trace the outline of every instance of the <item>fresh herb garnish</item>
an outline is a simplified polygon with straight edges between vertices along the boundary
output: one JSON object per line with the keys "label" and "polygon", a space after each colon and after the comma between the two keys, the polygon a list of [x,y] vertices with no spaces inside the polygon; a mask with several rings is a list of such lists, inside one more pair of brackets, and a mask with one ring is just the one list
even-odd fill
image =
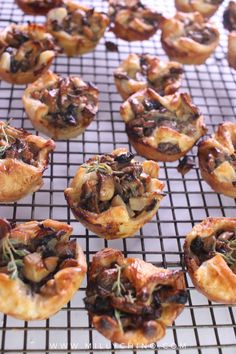
{"label": "fresh herb garnish", "polygon": [[123,333],[123,326],[121,320],[121,316],[122,316],[120,311],[116,309],[114,309],[114,314],[119,326],[120,329]]}
{"label": "fresh herb garnish", "polygon": [[113,172],[112,168],[105,163],[101,163],[97,160],[98,161],[95,161],[90,164],[83,164],[82,167],[87,169],[86,173],[96,172],[100,172],[104,174],[109,174]]}
{"label": "fresh herb garnish", "polygon": [[121,272],[123,267],[122,267],[117,264],[115,266],[117,270],[117,279],[114,283],[112,287],[112,291],[114,291],[117,297],[122,297],[122,290],[125,291],[127,290],[125,288],[121,281]]}
{"label": "fresh herb garnish", "polygon": [[2,158],[3,157],[5,152],[9,146],[10,144],[10,138],[14,139],[14,137],[13,137],[8,134],[7,135],[5,128],[9,125],[7,124],[1,126],[0,139],[4,141],[5,143],[4,145],[0,146],[0,158]]}

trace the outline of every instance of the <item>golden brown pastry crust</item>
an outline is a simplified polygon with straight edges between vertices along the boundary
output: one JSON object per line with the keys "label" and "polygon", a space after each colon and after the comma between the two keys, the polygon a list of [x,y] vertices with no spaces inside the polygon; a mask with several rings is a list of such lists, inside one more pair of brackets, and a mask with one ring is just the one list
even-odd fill
{"label": "golden brown pastry crust", "polygon": [[120,113],[126,124],[126,129],[130,142],[138,153],[148,159],[152,159],[156,161],[176,161],[186,154],[193,146],[201,136],[205,134],[206,130],[203,117],[196,106],[192,103],[188,93],[176,93],[172,95],[162,97],[157,93],[151,89],[146,89],[136,93],[123,103],[120,109]]}
{"label": "golden brown pastry crust", "polygon": [[[90,269],[87,293],[86,304],[92,319],[92,323],[97,330],[107,338],[113,342],[136,346],[140,345],[144,345],[158,341],[165,335],[166,327],[172,324],[173,322],[183,309],[186,301],[185,284],[183,272],[174,270],[172,271],[165,269],[156,267],[150,263],[147,263],[142,260],[134,258],[125,258],[120,251],[113,249],[107,248],[95,254]],[[153,292],[157,286],[169,286],[173,288],[176,295],[176,300],[171,301],[165,300],[159,318],[145,319],[144,315],[141,324],[136,328],[124,329],[125,324],[120,325],[116,317],[108,314],[102,310],[102,314],[96,313],[96,307],[91,308],[91,296],[96,294],[96,286],[100,281],[105,294],[108,289],[113,293],[111,302],[116,305],[110,305],[110,310],[119,308],[122,314],[126,313],[128,317],[132,318],[131,313],[135,314],[138,307],[145,308],[149,307]],[[118,296],[114,294],[114,290],[109,289],[112,284],[112,273],[107,277],[105,283],[100,277],[107,271],[114,272],[118,271],[113,264],[117,264],[119,268],[123,269],[122,274],[132,287],[135,292],[133,302],[126,301],[122,307],[117,304],[125,299],[122,295]],[[138,317],[133,321],[138,321]],[[120,319],[122,324],[122,315]],[[105,297],[104,306],[106,300],[106,296]]]}
{"label": "golden brown pastry crust", "polygon": [[17,84],[21,85],[30,83],[36,80],[46,71],[47,71],[55,57],[55,45],[52,36],[46,32],[45,26],[40,24],[31,24],[17,25],[13,24],[5,28],[0,34],[0,43],[1,47],[0,52],[0,78],[3,80],[13,84]]}
{"label": "golden brown pastry crust", "polygon": [[[98,89],[91,84],[86,84],[82,79],[77,76],[72,76],[64,79],[58,75],[49,71],[35,82],[27,87],[23,95],[23,103],[25,110],[31,121],[35,129],[54,139],[67,139],[75,137],[83,133],[86,128],[94,118],[98,108]],[[60,100],[57,98],[60,91]]]}
{"label": "golden brown pastry crust", "polygon": [[[90,230],[98,235],[107,239],[111,239],[122,238],[132,236],[146,223],[151,220],[158,210],[160,202],[163,197],[162,191],[165,184],[157,179],[158,175],[159,167],[157,163],[153,161],[145,161],[139,164],[133,160],[133,155],[121,148],[114,151],[109,155],[96,156],[85,164],[80,166],[69,187],[64,192],[68,204],[77,220]],[[122,159],[127,159],[127,163],[119,163],[117,168],[123,170],[127,168],[124,173],[115,172],[103,161],[112,160],[111,165],[112,166]],[[90,196],[96,193],[91,189],[94,185],[100,187],[98,201],[91,200]],[[109,171],[98,175],[93,171],[96,163],[104,169]],[[97,207],[89,207],[88,204],[97,202],[100,203],[101,201],[110,203],[107,205],[102,203],[101,210]],[[116,183],[120,184],[120,180],[116,182],[119,175],[124,176],[122,184],[126,189],[120,191]],[[142,177],[145,181],[145,189],[140,181]],[[134,181],[133,192],[131,186]],[[107,188],[105,182],[110,183]],[[90,173],[90,165],[92,165],[92,169]],[[131,173],[127,169],[131,168]],[[130,177],[130,180],[125,179]],[[124,202],[124,197],[127,198]]]}
{"label": "golden brown pastry crust", "polygon": [[179,12],[172,18],[166,19],[162,22],[162,29],[161,42],[164,50],[170,58],[170,59],[178,61],[184,64],[192,64],[199,65],[204,63],[209,56],[213,53],[219,42],[220,35],[218,29],[211,23],[205,21],[201,14],[196,12],[187,14]]}
{"label": "golden brown pastry crust", "polygon": [[128,56],[114,72],[115,83],[118,91],[124,100],[138,91],[149,87],[155,90],[161,95],[167,95],[175,93],[180,88],[183,69],[182,64],[175,62],[163,62],[156,56],[145,54],[138,55],[133,53]]}
{"label": "golden brown pastry crust", "polygon": [[135,0],[109,0],[109,14],[111,17],[111,30],[117,37],[127,41],[141,41],[149,39],[153,35],[155,34],[159,27],[160,22],[162,19],[162,15],[150,9],[142,4],[141,1]]}
{"label": "golden brown pastry crust", "polygon": [[[43,184],[42,176],[49,163],[49,153],[54,150],[55,146],[54,142],[35,135],[32,135],[23,130],[14,128],[1,121],[0,124],[0,157],[0,202],[4,202],[4,203],[16,201],[40,189]],[[9,137],[7,143],[5,133]],[[17,147],[19,147],[19,155],[17,152]],[[33,156],[35,152],[36,149],[36,156]]]}
{"label": "golden brown pastry crust", "polygon": [[[62,263],[57,271],[53,273],[53,276],[43,284],[37,292],[31,291],[30,286],[18,277],[13,279],[8,273],[1,268],[0,277],[1,294],[0,311],[6,314],[22,320],[40,320],[45,319],[51,316],[61,309],[64,305],[68,303],[80,286],[83,280],[87,270],[86,260],[82,250],[77,243],[76,250],[76,258],[67,259]],[[45,220],[41,222],[33,221],[18,225],[11,229],[9,227],[6,234],[10,240],[14,239],[24,244],[27,244],[39,235],[43,236],[44,230],[51,229],[57,233],[56,239],[60,242],[67,242],[72,232],[72,227],[66,224],[52,220]],[[1,220],[0,225],[1,231],[7,229],[6,221]],[[23,260],[25,265],[25,256]],[[2,243],[3,238],[0,239]]]}
{"label": "golden brown pastry crust", "polygon": [[[81,55],[91,51],[96,47],[99,41],[103,36],[106,29],[109,23],[109,17],[104,13],[94,11],[94,9],[68,0],[63,7],[59,7],[50,11],[47,16],[47,29],[56,39],[58,44],[64,51],[70,57],[77,55]],[[68,31],[65,31],[65,27],[67,27]],[[79,27],[80,32],[77,31]]]}
{"label": "golden brown pastry crust", "polygon": [[236,69],[236,31],[235,31],[228,33],[228,50],[227,57],[230,68],[231,66],[234,69]]}
{"label": "golden brown pastry crust", "polygon": [[235,151],[236,135],[236,124],[229,122],[225,122],[220,124],[216,133],[209,138],[199,144],[198,154],[201,173],[203,178],[217,193],[221,193],[232,198],[236,198],[236,155]]}
{"label": "golden brown pastry crust", "polygon": [[210,300],[226,304],[236,304],[236,291],[235,293],[236,285],[236,266],[234,266],[235,271],[229,267],[221,253],[215,252],[206,260],[201,263],[197,255],[193,253],[190,247],[192,242],[198,237],[203,240],[210,236],[215,234],[220,231],[231,231],[235,232],[236,226],[236,218],[207,218],[193,228],[191,232],[187,235],[184,247],[185,261],[192,281],[196,288]]}
{"label": "golden brown pastry crust", "polygon": [[224,0],[219,0],[217,5],[215,1],[211,4],[210,1],[202,0],[175,0],[175,5],[178,11],[187,12],[187,13],[192,12],[198,12],[203,16],[208,18],[214,15],[215,11],[216,12],[223,1]]}
{"label": "golden brown pastry crust", "polygon": [[40,15],[46,15],[50,9],[61,6],[63,4],[63,0],[15,0],[16,4],[19,6],[22,11],[29,15],[35,15],[33,16]]}

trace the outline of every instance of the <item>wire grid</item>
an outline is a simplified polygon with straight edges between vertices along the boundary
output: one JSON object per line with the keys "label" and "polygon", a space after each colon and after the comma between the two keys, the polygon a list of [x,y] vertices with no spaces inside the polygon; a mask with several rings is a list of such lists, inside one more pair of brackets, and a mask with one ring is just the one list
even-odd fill
{"label": "wire grid", "polygon": [[[167,195],[163,200],[157,216],[150,222],[144,226],[137,236],[123,240],[105,241],[88,231],[74,219],[66,205],[63,192],[79,165],[94,154],[109,152],[118,147],[126,147],[130,149],[123,122],[119,114],[119,108],[122,101],[114,86],[113,71],[122,60],[131,52],[146,52],[166,58],[161,46],[158,34],[148,41],[129,43],[114,38],[113,34],[107,32],[95,51],[78,58],[69,59],[64,56],[59,56],[51,69],[63,75],[78,74],[86,81],[93,81],[100,89],[100,104],[98,116],[82,136],[77,139],[57,142],[56,149],[51,158],[51,163],[44,177],[44,185],[40,191],[13,204],[2,204],[0,216],[19,222],[23,222],[33,219],[41,220],[47,218],[51,218],[70,223],[74,229],[74,234],[86,253],[87,261],[91,261],[92,255],[105,246],[121,249],[126,256],[134,256],[164,267],[182,269],[186,272],[184,267],[182,247],[186,233],[190,231],[194,224],[209,216],[222,216],[231,217],[235,216],[235,200],[214,193],[206,183],[202,180],[197,166],[183,177],[176,170],[177,163],[161,163],[160,179],[165,182]],[[92,328],[82,300],[85,295],[85,283],[68,305],[53,317],[45,321],[24,322],[2,315],[0,319],[2,327],[0,339],[1,353],[91,353],[120,353],[124,354],[159,353],[177,353],[232,354],[236,352],[236,339],[235,308],[209,302],[206,298],[197,292],[186,274],[189,298],[186,308],[171,327],[167,329],[166,337],[155,345],[134,349],[112,344]],[[195,104],[203,111],[210,134],[222,120],[235,121],[236,95],[235,91],[236,73],[228,67],[226,58],[227,36],[221,24],[223,5],[215,17],[221,32],[221,43],[214,54],[203,66],[186,66],[182,90],[190,93]],[[21,99],[25,87],[11,85],[1,81],[0,86],[0,115],[2,119],[14,118],[13,124],[34,133],[31,123],[24,114]],[[33,18],[22,14],[12,0],[0,1],[0,24],[2,28],[12,21],[22,23],[29,20],[43,23],[44,17]],[[159,0],[157,5],[154,1],[147,1],[166,14],[172,15],[174,11],[173,1]],[[107,52],[104,44],[105,40],[111,40],[119,45],[119,53]],[[106,10],[107,2],[87,0],[86,3],[94,6],[98,9]],[[190,154],[195,159],[197,150],[195,146]]]}

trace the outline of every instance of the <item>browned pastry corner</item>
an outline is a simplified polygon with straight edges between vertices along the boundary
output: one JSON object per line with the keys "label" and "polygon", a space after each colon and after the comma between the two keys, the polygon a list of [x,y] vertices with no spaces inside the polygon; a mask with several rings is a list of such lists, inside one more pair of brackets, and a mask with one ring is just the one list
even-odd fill
{"label": "browned pastry corner", "polygon": [[100,236],[106,239],[114,239],[132,236],[146,223],[151,220],[158,210],[160,202],[164,195],[162,192],[165,184],[157,179],[159,170],[158,164],[153,161],[136,162],[133,158],[133,154],[124,149],[120,148],[109,154],[95,156],[79,167],[77,172],[69,187],[65,191],[65,195],[68,204],[77,220],[90,230]]}
{"label": "browned pastry corner", "polygon": [[16,4],[19,6],[22,11],[29,15],[35,15],[33,16],[40,15],[45,15],[47,14],[49,10],[53,9],[53,8],[61,6],[63,4],[63,0],[15,0]]}
{"label": "browned pastry corner", "polygon": [[175,0],[175,5],[178,11],[187,12],[187,13],[192,12],[198,12],[203,16],[208,18],[214,15],[217,10],[224,0]]}
{"label": "browned pastry corner", "polygon": [[163,62],[156,56],[145,54],[137,55],[139,54],[129,54],[129,55],[114,72],[115,83],[118,91],[124,100],[138,91],[148,87],[152,88],[161,95],[167,95],[172,94],[180,88],[183,71],[183,67],[180,63],[174,62]]}
{"label": "browned pastry corner", "polygon": [[236,143],[236,123],[228,122],[219,125],[217,132],[208,139],[200,143],[198,153],[200,170],[203,178],[217,193],[221,193],[232,198],[236,198],[236,153],[235,149]]}
{"label": "browned pastry corner", "polygon": [[55,146],[54,142],[35,135],[32,135],[21,129],[16,129],[5,123],[0,121],[0,202],[14,202],[40,189],[43,184],[42,176],[49,163],[49,153],[54,150]]}
{"label": "browned pastry corner", "polygon": [[186,154],[206,131],[204,123],[204,119],[199,110],[191,101],[190,96],[186,93],[176,93],[172,95],[162,97],[153,90],[148,88],[138,92],[130,97],[128,100],[123,103],[120,109],[120,113],[126,125],[126,129],[130,142],[138,153],[148,159],[152,159],[158,161],[176,161]]}
{"label": "browned pastry corner", "polygon": [[97,12],[93,8],[70,1],[67,1],[63,6],[50,10],[47,16],[47,29],[56,39],[58,44],[64,51],[70,57],[84,54],[93,50],[97,45],[99,41],[103,36],[106,29],[109,23],[109,18],[105,13]]}
{"label": "browned pastry corner", "polygon": [[184,64],[193,64],[198,65],[203,64],[206,60],[215,50],[219,42],[220,35],[216,26],[211,23],[206,21],[201,14],[196,12],[187,14],[179,12],[172,18],[166,19],[162,23],[162,30],[161,41],[163,48],[172,60],[176,60]]}
{"label": "browned pastry corner", "polygon": [[187,235],[184,248],[185,261],[192,281],[196,288],[210,300],[226,304],[236,304],[236,222],[236,218],[207,218],[193,228],[191,232]]}
{"label": "browned pastry corner", "polygon": [[234,69],[236,69],[236,31],[233,31],[228,34],[228,50],[227,57],[230,68],[231,66]]}
{"label": "browned pastry corner", "polygon": [[161,14],[155,11],[150,9],[146,6],[142,4],[140,0],[109,0],[109,13],[111,20],[111,30],[117,37],[127,41],[141,41],[149,39],[153,35],[155,34],[159,27],[162,18]]}
{"label": "browned pastry corner", "polygon": [[176,318],[182,311],[187,300],[187,295],[183,272],[178,270],[169,270],[156,267],[150,263],[147,263],[142,260],[134,258],[125,258],[119,250],[107,248],[95,254],[91,266],[89,274],[88,286],[86,292],[85,305],[91,317],[93,325],[100,333],[113,342],[136,346],[149,344],[157,341],[165,336],[166,327],[171,325]]}
{"label": "browned pastry corner", "polygon": [[225,28],[230,31],[235,31],[236,29],[236,2],[234,1],[230,1],[228,5],[223,14],[223,23]]}
{"label": "browned pastry corner", "polygon": [[23,105],[35,129],[40,131],[56,140],[61,139],[67,139],[75,137],[81,134],[91,122],[94,118],[98,109],[98,89],[90,83],[86,84],[79,76],[72,76],[64,78],[56,74],[49,71],[26,89],[23,95]]}
{"label": "browned pastry corner", "polygon": [[46,32],[45,26],[38,24],[30,24],[18,25],[12,24],[0,32],[0,79],[13,84],[19,84],[19,85],[31,83],[41,76],[50,66],[56,54],[56,49],[53,38],[50,34]]}
{"label": "browned pastry corner", "polygon": [[6,314],[22,320],[39,320],[46,319],[53,315],[69,302],[82,283],[87,270],[86,260],[82,250],[75,240],[69,240],[72,230],[71,226],[64,223],[51,220],[45,220],[41,222],[32,221],[12,227],[6,220],[0,218],[0,286],[1,290],[0,297],[0,311]]}

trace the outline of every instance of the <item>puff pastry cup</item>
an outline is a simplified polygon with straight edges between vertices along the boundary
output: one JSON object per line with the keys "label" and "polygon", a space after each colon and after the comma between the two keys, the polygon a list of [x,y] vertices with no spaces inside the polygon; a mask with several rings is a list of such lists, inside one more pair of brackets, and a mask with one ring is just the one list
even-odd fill
{"label": "puff pastry cup", "polygon": [[201,173],[204,180],[210,185],[213,190],[217,192],[236,199],[236,126],[233,122],[226,122],[219,125],[217,132],[209,138],[199,144],[198,154]]}
{"label": "puff pastry cup", "polygon": [[223,23],[225,28],[230,31],[235,31],[236,29],[236,2],[234,1],[230,1],[228,5],[223,14]]}
{"label": "puff pastry cup", "polygon": [[191,101],[190,96],[186,93],[176,93],[172,95],[162,97],[153,90],[148,88],[133,95],[123,103],[120,109],[120,113],[126,125],[126,129],[130,142],[138,153],[148,159],[152,159],[158,161],[174,161],[179,159],[189,151],[201,136],[205,134],[206,130],[204,123],[204,119],[199,110]]}
{"label": "puff pastry cup", "polygon": [[49,71],[26,89],[23,96],[23,103],[25,110],[31,121],[35,129],[40,131],[56,140],[61,139],[67,139],[75,137],[82,133],[95,117],[98,109],[98,89],[91,83],[86,84],[79,76],[72,76],[64,78],[54,73]]}
{"label": "puff pastry cup", "polygon": [[187,12],[187,13],[192,12],[199,12],[202,16],[206,17],[210,18],[209,17],[213,16],[223,2],[225,0],[175,0],[175,5],[178,11]]}
{"label": "puff pastry cup", "polygon": [[133,158],[133,154],[121,148],[114,151],[110,154],[95,156],[79,167],[77,172],[69,187],[65,191],[65,195],[68,204],[77,220],[90,230],[98,235],[107,239],[113,239],[126,237],[134,235],[145,223],[151,220],[158,210],[160,202],[164,195],[162,192],[165,184],[157,179],[159,170],[158,164],[153,161],[136,162]]}
{"label": "puff pastry cup", "polygon": [[68,240],[72,232],[72,227],[64,223],[51,220],[45,220],[41,222],[36,221],[32,221],[12,227],[6,220],[0,218],[0,285],[1,289],[0,298],[0,311],[6,314],[22,320],[40,320],[48,318],[60,310],[64,305],[68,303],[80,286],[86,273],[87,267],[84,254],[80,247],[75,240]]}
{"label": "puff pastry cup", "polygon": [[50,10],[47,16],[47,29],[56,39],[58,44],[64,51],[70,57],[77,55],[81,55],[91,51],[96,47],[99,41],[103,36],[106,29],[109,23],[109,19],[107,15],[103,13],[95,11],[94,8],[89,7],[69,1],[67,1],[63,6]]}
{"label": "puff pastry cup", "polygon": [[91,316],[94,327],[107,338],[113,342],[137,346],[144,345],[158,341],[165,335],[166,327],[172,324],[173,322],[183,309],[186,302],[187,298],[184,276],[182,271],[159,268],[142,260],[134,258],[125,258],[119,250],[107,248],[95,254],[90,268],[88,284],[85,301],[85,305]]}
{"label": "puff pastry cup", "polygon": [[50,9],[60,6],[63,4],[63,0],[15,0],[16,4],[19,6],[22,11],[29,15],[35,15],[33,16],[40,15],[46,15]]}
{"label": "puff pastry cup", "polygon": [[236,222],[236,218],[207,218],[193,228],[191,232],[187,235],[184,248],[185,261],[191,278],[193,283],[198,290],[206,296],[209,300],[226,304],[236,304]]}
{"label": "puff pastry cup", "polygon": [[42,176],[49,163],[49,153],[54,150],[55,146],[54,142],[51,140],[46,140],[43,138],[38,136],[32,135],[21,129],[16,129],[5,123],[0,121],[0,202],[14,202],[40,189],[43,184]]}
{"label": "puff pastry cup", "polygon": [[43,74],[48,69],[56,55],[56,47],[52,36],[46,32],[45,26],[40,24],[36,24],[28,23],[30,24],[18,25],[12,24],[4,29],[0,34],[0,79],[13,84],[27,84],[33,82]]}
{"label": "puff pastry cup", "polygon": [[211,23],[206,21],[201,14],[196,12],[187,14],[179,12],[172,18],[163,20],[162,25],[162,30],[161,41],[163,48],[167,54],[172,60],[176,60],[184,64],[193,64],[198,65],[203,64],[206,60],[215,50],[219,42],[220,35],[216,26]]}
{"label": "puff pastry cup", "polygon": [[111,30],[117,37],[127,41],[141,41],[149,39],[153,35],[155,34],[159,27],[160,22],[162,19],[162,15],[142,4],[142,2],[138,0],[109,0],[109,13],[111,20]]}
{"label": "puff pastry cup", "polygon": [[133,94],[140,90],[151,87],[161,95],[167,95],[172,94],[180,88],[183,71],[183,67],[180,63],[174,62],[165,62],[156,56],[145,54],[138,55],[133,53],[128,56],[114,72],[115,83],[118,91],[124,100]]}

